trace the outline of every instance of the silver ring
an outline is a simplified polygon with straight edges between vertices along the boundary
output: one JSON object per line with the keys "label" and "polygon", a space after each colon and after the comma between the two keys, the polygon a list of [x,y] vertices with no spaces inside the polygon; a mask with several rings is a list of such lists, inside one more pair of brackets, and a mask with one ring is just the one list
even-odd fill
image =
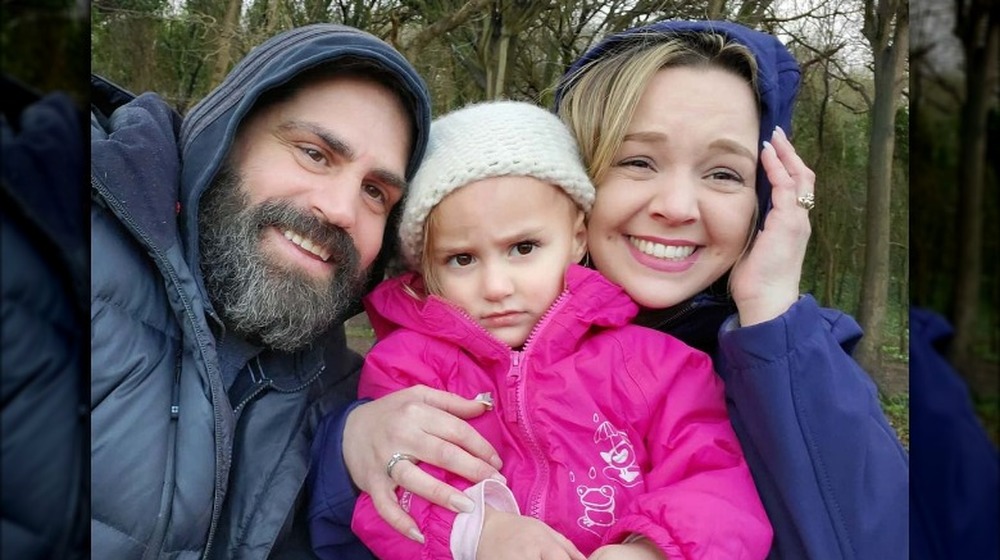
{"label": "silver ring", "polygon": [[801,207],[808,211],[813,209],[815,206],[815,199],[813,193],[808,193],[797,198],[797,204]]}
{"label": "silver ring", "polygon": [[404,453],[394,453],[391,457],[386,466],[386,473],[389,478],[392,478],[391,474],[394,467],[398,462],[403,461],[408,461],[415,464],[417,459],[412,455]]}

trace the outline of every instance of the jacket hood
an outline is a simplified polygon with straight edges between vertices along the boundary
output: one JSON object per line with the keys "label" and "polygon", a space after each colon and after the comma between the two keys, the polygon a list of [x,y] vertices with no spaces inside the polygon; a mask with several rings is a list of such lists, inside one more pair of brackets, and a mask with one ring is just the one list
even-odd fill
{"label": "jacket hood", "polygon": [[[753,30],[742,25],[723,21],[685,21],[671,20],[635,28],[607,37],[574,62],[561,80],[556,93],[557,107],[568,84],[568,79],[582,67],[599,59],[624,45],[632,45],[636,41],[650,41],[652,37],[661,40],[670,35],[692,32],[715,32],[745,46],[754,54],[758,68],[758,91],[761,109],[758,149],[762,146],[762,141],[770,139],[774,127],[779,124],[790,137],[792,112],[800,81],[800,71],[798,63],[784,45],[773,35]],[[756,181],[760,213],[757,227],[762,226],[764,217],[770,208],[771,185],[762,167],[758,165]]]}
{"label": "jacket hood", "polygon": [[[406,99],[415,132],[413,148],[408,161],[406,173],[407,179],[411,178],[422,158],[426,145],[431,113],[429,94],[425,83],[410,63],[387,43],[370,34],[351,27],[325,23],[304,26],[279,34],[251,50],[210,94],[193,107],[183,120],[180,133],[180,151],[182,159],[180,200],[181,206],[180,224],[186,258],[194,271],[199,270],[198,230],[196,225],[200,198],[225,161],[240,123],[257,103],[262,94],[295,78],[304,72],[319,65],[347,57],[358,58],[373,61],[395,76],[403,86],[402,97]],[[399,212],[394,212],[383,238],[383,248],[373,266],[371,287],[380,279],[385,266],[395,249],[396,227]],[[200,290],[205,293],[200,274],[196,274]]]}
{"label": "jacket hood", "polygon": [[[466,349],[474,356],[507,356],[510,349],[480,326],[466,313],[453,303],[437,296],[419,297],[413,293],[423,293],[424,286],[420,274],[409,272],[382,282],[365,300],[365,306],[378,341],[399,329],[406,329],[449,342]],[[561,348],[546,348],[547,352],[565,353],[573,351],[572,343],[579,339],[591,326],[604,327],[619,327],[629,324],[638,312],[638,307],[622,289],[605,278],[597,271],[577,265],[570,265],[565,278],[566,287],[559,300],[565,299],[560,306],[555,305],[546,312],[546,319],[552,326],[543,330],[546,345],[556,340]]]}

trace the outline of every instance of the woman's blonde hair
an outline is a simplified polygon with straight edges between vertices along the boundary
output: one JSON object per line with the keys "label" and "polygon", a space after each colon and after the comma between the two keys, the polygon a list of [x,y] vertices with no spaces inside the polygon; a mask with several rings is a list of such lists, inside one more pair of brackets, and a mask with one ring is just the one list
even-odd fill
{"label": "woman's blonde hair", "polygon": [[639,33],[614,47],[614,51],[583,66],[563,80],[559,88],[564,91],[556,111],[577,139],[587,172],[595,184],[599,185],[613,163],[613,157],[621,145],[639,102],[653,76],[662,68],[687,66],[716,68],[730,72],[746,81],[753,92],[759,109],[756,59],[748,48],[719,34],[704,32],[682,32],[678,33]]}
{"label": "woman's blonde hair", "polygon": [[[662,69],[676,67],[714,68],[729,72],[746,81],[753,93],[759,116],[760,106],[756,60],[750,49],[717,33],[701,32],[657,33],[638,33],[615,46],[613,51],[590,62],[564,78],[559,86],[563,93],[556,110],[577,140],[586,170],[597,188],[613,165],[615,155],[622,144],[640,100],[652,78]],[[741,260],[752,245],[760,211],[755,203]]]}

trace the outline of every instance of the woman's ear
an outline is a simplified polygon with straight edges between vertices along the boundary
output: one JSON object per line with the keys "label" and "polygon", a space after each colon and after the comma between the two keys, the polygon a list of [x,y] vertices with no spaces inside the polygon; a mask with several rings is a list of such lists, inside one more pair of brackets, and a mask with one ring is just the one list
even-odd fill
{"label": "woman's ear", "polygon": [[583,211],[576,209],[576,215],[573,227],[573,235],[572,262],[579,263],[587,252],[587,234],[585,216]]}

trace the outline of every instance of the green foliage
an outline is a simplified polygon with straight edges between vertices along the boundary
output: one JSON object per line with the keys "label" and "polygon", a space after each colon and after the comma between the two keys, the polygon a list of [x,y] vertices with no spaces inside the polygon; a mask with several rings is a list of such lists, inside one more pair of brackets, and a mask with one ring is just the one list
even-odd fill
{"label": "green foliage", "polygon": [[85,13],[79,11],[74,0],[46,0],[37,2],[4,2],[0,7],[0,63],[1,70],[41,93],[58,90],[68,93],[84,107],[87,99],[88,67],[86,58],[79,55],[88,49],[88,28]]}
{"label": "green foliage", "polygon": [[988,397],[973,397],[973,403],[976,414],[990,439],[996,445],[1000,445],[1000,399],[995,395]]}
{"label": "green foliage", "polygon": [[882,409],[889,423],[895,431],[900,441],[907,450],[909,449],[909,393],[887,397],[881,397],[881,403]]}
{"label": "green foliage", "polygon": [[[770,2],[732,3],[639,0],[627,3],[604,0],[572,0],[532,2],[517,0],[378,0],[371,2],[312,0],[249,0],[242,2],[243,10],[234,38],[223,41],[222,25],[228,0],[119,0],[97,3],[93,12],[93,70],[135,91],[156,90],[183,112],[215,86],[216,60],[227,51],[233,64],[254,46],[280,30],[315,21],[332,21],[361,27],[398,47],[424,76],[431,91],[435,114],[495,96],[529,100],[551,107],[556,79],[582,52],[609,33],[665,18],[701,18],[715,8],[720,19],[733,19],[786,35],[788,18],[774,17]],[[867,99],[873,91],[871,70],[856,63],[848,75],[816,53],[836,49],[821,37],[801,35],[788,39],[803,66],[803,79],[792,131],[797,150],[817,175],[817,208],[811,213],[813,230],[802,279],[802,290],[813,293],[822,304],[857,313],[864,252],[864,216],[869,128]],[[897,112],[890,265],[892,270],[889,325],[880,342],[888,348],[898,348],[905,335],[905,306],[909,298],[907,192],[910,156],[908,107]],[[931,227],[932,235],[945,235]]]}

